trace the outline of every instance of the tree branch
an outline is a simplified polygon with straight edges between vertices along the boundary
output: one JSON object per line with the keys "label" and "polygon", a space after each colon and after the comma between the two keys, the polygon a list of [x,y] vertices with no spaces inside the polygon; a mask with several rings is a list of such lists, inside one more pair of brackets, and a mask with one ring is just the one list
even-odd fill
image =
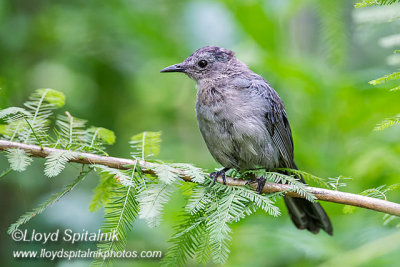
{"label": "tree branch", "polygon": [[[398,216],[400,216],[400,204],[379,199],[343,192],[313,187],[307,187],[310,193],[311,193],[319,200],[360,207]],[[157,165],[143,160],[136,160],[97,155],[88,153],[74,152],[74,157],[69,161],[84,164],[99,164],[118,169],[130,169],[137,163],[141,168],[142,172],[155,175],[154,168]],[[60,149],[49,148],[45,147],[42,148],[39,146],[1,140],[0,141],[0,150],[5,150],[15,148],[23,150],[32,156],[45,158],[52,152],[60,151]],[[266,183],[262,191],[264,193],[271,193],[291,190],[291,186],[284,184]],[[226,184],[232,186],[244,186],[247,180],[237,179],[226,177]],[[176,172],[184,181],[192,182],[192,178],[184,174],[184,172],[176,168]],[[296,197],[304,197],[294,192],[289,192],[285,195]],[[220,176],[217,181],[222,184],[222,179]],[[255,189],[257,185],[249,185]]]}

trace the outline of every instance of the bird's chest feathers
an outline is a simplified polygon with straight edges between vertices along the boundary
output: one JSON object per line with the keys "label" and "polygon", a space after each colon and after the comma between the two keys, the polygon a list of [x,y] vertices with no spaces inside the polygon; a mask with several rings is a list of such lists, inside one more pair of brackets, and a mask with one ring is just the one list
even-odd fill
{"label": "bird's chest feathers", "polygon": [[219,120],[226,120],[224,119],[232,120],[239,117],[241,117],[245,114],[242,114],[245,109],[241,109],[240,106],[247,104],[245,99],[243,99],[240,91],[229,87],[230,86],[221,82],[210,82],[208,83],[198,84],[196,107],[196,111],[199,123],[205,122],[212,123],[218,123]]}
{"label": "bird's chest feathers", "polygon": [[217,84],[211,83],[203,86],[199,85],[198,84],[197,99],[197,104],[202,106],[206,106],[210,108],[217,107],[221,105],[225,98],[224,95],[225,88],[224,90],[223,84]]}

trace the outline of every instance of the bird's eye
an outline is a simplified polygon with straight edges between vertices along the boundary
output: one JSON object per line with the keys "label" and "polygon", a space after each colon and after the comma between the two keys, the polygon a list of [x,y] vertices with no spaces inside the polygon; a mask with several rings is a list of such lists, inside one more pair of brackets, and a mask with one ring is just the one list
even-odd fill
{"label": "bird's eye", "polygon": [[205,60],[201,60],[198,62],[198,66],[201,68],[205,68],[207,66],[208,62]]}

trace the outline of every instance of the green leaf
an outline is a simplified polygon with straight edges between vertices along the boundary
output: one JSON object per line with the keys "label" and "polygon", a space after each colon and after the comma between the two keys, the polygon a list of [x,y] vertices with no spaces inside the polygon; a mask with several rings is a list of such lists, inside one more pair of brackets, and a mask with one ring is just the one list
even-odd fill
{"label": "green leaf", "polygon": [[[50,123],[49,119],[53,112],[57,107],[57,105],[53,103],[49,102],[48,95],[52,93],[51,89],[39,89],[34,92],[24,104],[30,114],[28,117],[27,114],[22,116],[13,118],[7,122],[12,130],[11,141],[15,136],[20,141],[24,143],[30,143],[42,145],[46,145],[45,140],[48,140],[48,136],[47,131]],[[28,125],[24,125],[25,122]],[[21,121],[26,121],[22,123]]]}
{"label": "green leaf", "polygon": [[[7,124],[3,128],[3,129],[2,133],[5,139],[12,141],[19,141],[23,142],[25,140],[23,136],[23,134],[26,130],[30,128],[26,120],[19,114],[14,116],[13,116],[6,119]],[[17,140],[14,139],[19,139]]]}
{"label": "green leaf", "polygon": [[24,150],[20,149],[10,149],[6,150],[6,156],[10,164],[10,167],[15,171],[21,172],[25,171],[28,166],[32,163],[33,159],[26,154]]}
{"label": "green leaf", "polygon": [[87,133],[85,129],[86,120],[80,119],[72,116],[69,112],[65,112],[67,116],[61,115],[57,116],[56,125],[59,130],[60,138],[62,138],[62,143],[65,145],[70,145],[74,143],[78,143],[85,144],[86,138]]}
{"label": "green leaf", "polygon": [[131,155],[136,158],[140,158],[144,159],[150,157],[154,157],[158,155],[160,151],[161,136],[161,132],[144,132],[142,133],[131,137],[131,139],[130,144],[134,151],[131,152]]}
{"label": "green leaf", "polygon": [[391,191],[399,191],[400,189],[400,183],[395,183],[397,184],[393,184],[387,187],[386,192]]}
{"label": "green leaf", "polygon": [[[105,218],[101,229],[103,233],[115,233],[119,240],[112,240],[108,242],[102,242],[97,244],[97,248],[103,253],[118,252],[124,250],[127,239],[127,231],[132,229],[132,225],[138,215],[139,207],[135,197],[136,193],[134,187],[121,187],[116,189],[110,202],[105,209]],[[92,262],[91,266],[109,266],[113,258],[98,258]]]}
{"label": "green leaf", "polygon": [[374,129],[374,131],[378,131],[383,130],[387,128],[392,126],[399,125],[400,123],[400,114],[397,115],[397,116],[390,118],[388,118],[383,121],[377,125]]}
{"label": "green leaf", "polygon": [[390,91],[399,91],[400,90],[400,86],[396,86],[398,87],[391,88]]}
{"label": "green leaf", "polygon": [[385,185],[382,185],[375,188],[371,188],[363,191],[359,194],[366,196],[380,199],[387,200],[386,194],[388,190]]}
{"label": "green leaf", "polygon": [[213,200],[212,201],[212,196],[210,192],[210,189],[206,189],[205,187],[196,185],[198,186],[193,188],[192,192],[188,201],[186,208],[187,213],[192,214],[194,214],[202,210],[206,209],[206,208]]}
{"label": "green leaf", "polygon": [[4,135],[5,134],[7,133],[7,128],[8,128],[6,124],[0,124],[0,134]]}
{"label": "green leaf", "polygon": [[[112,198],[105,208],[105,219],[101,228],[104,233],[116,234],[119,240],[112,240],[105,242],[101,242],[97,244],[98,249],[103,253],[117,252],[123,250],[125,246],[127,238],[126,235],[128,230],[130,230],[134,221],[135,221],[139,211],[139,205],[136,199],[137,192],[137,188],[141,189],[138,180],[141,176],[140,171],[136,171],[136,167],[130,171],[131,175],[129,182],[132,186],[125,186],[112,190]],[[91,266],[104,266],[104,264],[109,265],[114,258],[98,258],[92,262]],[[100,168],[103,173],[114,174],[115,172],[110,171],[108,167],[103,169]],[[127,171],[119,174],[126,175]]]}
{"label": "green leaf", "polygon": [[[168,250],[163,260],[163,266],[169,266],[173,267],[178,266],[186,266],[186,264],[188,257],[193,257],[196,251],[199,251],[200,249],[204,249],[201,245],[210,247],[208,236],[208,230],[206,225],[205,218],[201,213],[190,215],[186,214],[181,218],[181,222],[176,226],[174,228],[176,234],[168,241],[173,244]],[[207,255],[202,255],[206,258],[205,261],[208,261]],[[203,244],[200,244],[200,241],[203,241]]]}
{"label": "green leaf", "polygon": [[159,225],[161,221],[161,216],[163,207],[168,201],[172,192],[176,189],[175,185],[171,184],[166,184],[160,183],[158,184],[153,184],[149,185],[146,189],[139,194],[138,199],[140,206],[139,218],[145,219],[150,227],[155,227]]}
{"label": "green leaf", "polygon": [[171,163],[173,164],[169,164],[169,165],[182,171],[186,176],[191,177],[193,182],[202,184],[203,183],[204,183],[206,175],[201,168],[198,168],[190,164],[182,163]]}
{"label": "green leaf", "polygon": [[316,197],[311,193],[309,191],[306,186],[306,184],[304,184],[294,177],[290,176],[284,175],[277,173],[276,173],[271,172],[267,174],[266,178],[274,182],[275,183],[287,184],[291,186],[291,190],[301,195],[311,202],[316,200]]}
{"label": "green leaf", "polygon": [[268,214],[272,216],[277,217],[281,215],[281,214],[280,210],[268,196],[258,194],[258,193],[253,190],[247,190],[249,189],[239,187],[239,188],[235,189],[238,190],[238,194],[242,197],[246,199],[246,201],[252,204],[261,209]]}
{"label": "green leaf", "polygon": [[100,171],[101,173],[105,173],[111,175],[115,178],[116,178],[118,182],[119,182],[124,186],[130,187],[134,185],[132,181],[132,177],[127,174],[128,171],[124,171],[108,167],[103,165],[97,164],[93,165],[92,165],[95,169]]}
{"label": "green leaf", "polygon": [[[88,129],[88,133],[89,132],[93,133],[93,139],[98,138],[103,142],[109,145],[111,145],[115,143],[116,137],[114,132],[105,128],[101,127],[92,127]],[[93,145],[93,140],[92,143]]]}
{"label": "green leaf", "polygon": [[347,8],[342,1],[327,1],[316,1],[315,5],[317,8],[317,12],[320,28],[319,34],[321,37],[320,43],[322,44],[323,53],[329,64],[335,66],[345,66],[346,62],[348,59],[349,43],[349,39],[346,33],[348,26],[346,22],[346,13],[345,11]]}
{"label": "green leaf", "polygon": [[198,243],[199,243],[198,247],[196,251],[196,260],[204,265],[208,262],[211,257],[212,253],[212,246],[210,238],[210,234],[208,231],[204,231],[199,237],[199,239]]}
{"label": "green leaf", "polygon": [[278,168],[277,171],[280,170],[284,171],[290,174],[297,175],[301,176],[307,183],[307,185],[310,181],[321,186],[326,188],[330,188],[330,187],[328,183],[325,178],[318,177],[307,172],[294,169],[284,168]]}
{"label": "green leaf", "polygon": [[4,118],[4,117],[20,113],[24,114],[24,115],[29,117],[32,115],[29,112],[22,108],[16,107],[11,107],[4,109],[0,110],[0,118]]}
{"label": "green leaf", "polygon": [[95,189],[94,188],[94,193],[92,199],[90,203],[89,209],[91,212],[95,212],[99,210],[100,208],[105,206],[110,203],[111,199],[113,195],[113,190],[116,184],[114,179],[112,175],[107,173],[100,173],[100,176],[99,183]]}
{"label": "green leaf", "polygon": [[178,175],[173,167],[171,167],[166,164],[154,164],[154,168],[153,166],[152,169],[156,174],[156,175],[160,181],[166,184],[171,184],[178,179]]}
{"label": "green leaf", "polygon": [[400,2],[400,0],[362,0],[364,1],[354,4],[355,8],[361,8],[373,6],[385,5],[389,5]]}
{"label": "green leaf", "polygon": [[42,88],[43,89],[37,89],[37,92],[42,95],[45,94],[45,99],[48,103],[53,104],[60,108],[60,107],[64,106],[65,102],[65,95],[61,92],[53,89],[47,88],[46,89]]}
{"label": "green leaf", "polygon": [[349,177],[337,176],[339,177],[328,178],[329,181],[328,184],[330,187],[331,188],[335,190],[339,190],[339,188],[348,186],[347,185],[347,183],[343,180],[349,180],[353,179]]}
{"label": "green leaf", "polygon": [[379,5],[378,1],[376,0],[364,0],[363,2],[355,3],[355,8],[360,8],[372,6]]}
{"label": "green leaf", "polygon": [[376,85],[385,83],[392,80],[396,80],[400,78],[400,72],[394,72],[394,73],[387,75],[384,76],[380,78],[373,80],[369,81],[369,84]]}
{"label": "green leaf", "polygon": [[54,177],[60,174],[63,169],[64,169],[67,162],[74,157],[75,153],[73,151],[67,150],[60,150],[55,152],[51,152],[46,158],[45,166],[45,170],[44,171],[46,176],[51,177],[49,178]]}
{"label": "green leaf", "polygon": [[383,218],[384,222],[383,221],[383,225],[388,226],[391,224],[396,226],[394,227],[400,228],[400,217],[398,216],[393,215],[385,214]]}
{"label": "green leaf", "polygon": [[237,216],[241,214],[244,207],[243,200],[237,193],[238,192],[234,191],[229,194],[224,195],[217,203],[217,208],[209,215],[209,219],[207,223],[210,230],[210,240],[212,249],[212,253],[213,261],[218,264],[224,264],[228,258],[230,250],[229,246],[231,239],[231,229],[228,224],[234,221]]}
{"label": "green leaf", "polygon": [[231,229],[229,224],[236,222],[260,208],[272,216],[280,216],[279,208],[275,206],[269,196],[264,195],[260,195],[254,191],[241,187],[232,187],[223,185],[218,183],[211,187],[211,182],[208,178],[204,184],[191,187],[189,199],[185,209],[187,213],[185,217],[187,221],[178,226],[175,233],[170,241],[173,245],[169,249],[164,260],[164,264],[168,266],[185,266],[186,258],[196,256],[197,261],[206,264],[211,255],[215,263],[224,263],[228,259],[231,236]]}
{"label": "green leaf", "polygon": [[[376,198],[380,199],[387,200],[387,195],[386,197],[387,192],[393,191],[396,190],[400,191],[400,183],[396,183],[389,186],[383,185],[373,188],[368,189],[361,192],[360,195]],[[351,214],[355,212],[357,208],[353,206],[347,205],[346,204],[343,208],[343,212],[346,214]]]}

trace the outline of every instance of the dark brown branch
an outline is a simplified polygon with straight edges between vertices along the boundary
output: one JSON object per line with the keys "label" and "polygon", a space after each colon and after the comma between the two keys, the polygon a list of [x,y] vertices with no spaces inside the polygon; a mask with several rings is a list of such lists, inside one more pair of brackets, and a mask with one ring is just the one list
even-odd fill
{"label": "dark brown branch", "polygon": [[[398,216],[400,216],[400,204],[379,199],[343,192],[313,187],[307,187],[312,194],[319,200],[360,207]],[[141,168],[144,173],[155,174],[153,171],[155,164],[141,160],[136,161],[136,160],[112,157],[95,155],[95,154],[75,152],[75,156],[69,161],[72,162],[87,164],[99,164],[118,169],[129,169],[137,163]],[[45,158],[52,152],[60,151],[60,149],[49,148],[32,145],[0,140],[0,150],[5,150],[13,148],[16,148],[24,150],[32,156]],[[272,183],[266,183],[263,189],[262,193],[270,193],[286,191],[290,190],[292,186]],[[246,182],[245,180],[228,177],[226,179],[226,184],[232,186],[244,186]],[[177,174],[184,180],[189,182],[193,181],[191,177],[185,175],[183,171],[176,169]],[[295,192],[290,192],[286,195],[298,197],[303,197]],[[222,179],[218,177],[218,182],[222,183]],[[256,185],[251,186],[256,187]]]}

